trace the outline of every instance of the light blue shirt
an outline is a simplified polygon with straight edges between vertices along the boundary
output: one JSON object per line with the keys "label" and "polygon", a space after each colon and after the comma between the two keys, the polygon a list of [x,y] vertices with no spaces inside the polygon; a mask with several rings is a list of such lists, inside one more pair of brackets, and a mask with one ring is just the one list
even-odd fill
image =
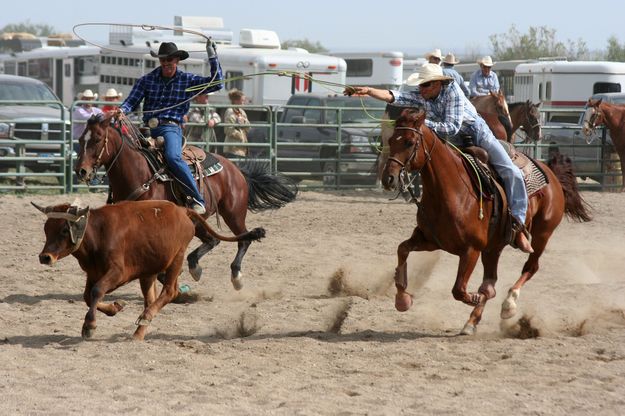
{"label": "light blue shirt", "polygon": [[470,97],[488,95],[490,91],[497,92],[500,90],[500,85],[497,76],[495,72],[491,70],[488,76],[484,76],[481,69],[479,69],[472,74],[469,84]]}

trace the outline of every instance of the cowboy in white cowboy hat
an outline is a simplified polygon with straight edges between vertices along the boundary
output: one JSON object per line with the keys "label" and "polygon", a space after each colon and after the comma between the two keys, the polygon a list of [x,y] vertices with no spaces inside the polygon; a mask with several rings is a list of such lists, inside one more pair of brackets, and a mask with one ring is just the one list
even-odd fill
{"label": "cowboy in white cowboy hat", "polygon": [[182,135],[182,126],[185,115],[189,112],[191,98],[201,92],[196,90],[189,91],[190,87],[203,86],[202,94],[223,89],[221,67],[217,56],[215,43],[208,38],[206,48],[210,70],[210,74],[206,77],[185,72],[178,68],[178,63],[188,58],[190,53],[179,49],[174,42],[162,42],[157,53],[150,51],[151,56],[159,59],[159,66],[138,80],[127,97],[118,110],[121,115],[134,111],[143,103],[143,122],[150,127],[152,137],[164,136],[164,158],[171,174],[183,185],[182,189],[187,196],[187,204],[199,214],[206,214],[205,201],[192,174],[190,169],[181,157],[183,140]]}
{"label": "cowboy in white cowboy hat", "polygon": [[104,99],[108,101],[121,99],[123,95],[122,93],[118,93],[115,88],[108,88],[104,96]]}
{"label": "cowboy in white cowboy hat", "polygon": [[442,59],[442,54],[441,49],[436,48],[432,51],[425,54],[424,56],[427,61],[428,59],[428,63],[440,64],[440,63]]}
{"label": "cowboy in white cowboy hat", "polygon": [[[440,65],[428,63],[422,67],[415,87],[409,91],[384,90],[367,87],[350,87],[343,92],[348,95],[367,95],[400,106],[422,107],[427,111],[425,125],[442,138],[459,145],[462,137],[468,135],[474,138],[476,145],[486,150],[491,164],[503,180],[510,210],[517,230],[524,230],[528,199],[521,171],[514,165],[507,153],[495,137],[469,100],[463,93],[453,78],[445,75]],[[518,231],[514,239],[514,246],[528,253],[534,252],[524,232]]]}
{"label": "cowboy in white cowboy hat", "polygon": [[500,86],[497,75],[491,68],[494,64],[490,56],[484,56],[476,62],[480,65],[480,69],[474,72],[471,77],[469,84],[470,97],[488,95],[491,91],[496,92],[500,92]]}
{"label": "cowboy in white cowboy hat", "polygon": [[465,96],[469,96],[469,91],[461,74],[456,71],[453,67],[461,61],[457,60],[454,54],[450,52],[445,57],[442,62],[443,73],[454,78],[455,82],[459,85]]}
{"label": "cowboy in white cowboy hat", "polygon": [[85,102],[75,106],[72,112],[72,128],[73,140],[78,144],[78,139],[82,134],[86,127],[86,122],[91,116],[103,113],[101,109],[92,105],[91,101],[97,100],[98,94],[93,92],[91,89],[85,89],[84,91],[78,94],[78,99]]}

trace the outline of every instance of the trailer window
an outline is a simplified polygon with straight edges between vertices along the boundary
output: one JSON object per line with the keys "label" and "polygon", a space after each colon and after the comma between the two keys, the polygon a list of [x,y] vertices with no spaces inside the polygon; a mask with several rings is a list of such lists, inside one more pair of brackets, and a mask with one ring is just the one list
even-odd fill
{"label": "trailer window", "polygon": [[[232,79],[232,81],[227,81],[225,86],[227,91],[233,88],[236,88],[240,90],[243,90],[243,72],[239,71],[226,71],[225,75],[225,79],[227,80]],[[233,79],[231,78],[235,78],[237,79]]]}
{"label": "trailer window", "polygon": [[618,83],[599,82],[594,84],[593,89],[593,94],[602,93],[617,92],[621,92],[621,85]]}
{"label": "trailer window", "polygon": [[551,81],[547,81],[546,84],[546,100],[551,100],[552,92],[552,86]]}
{"label": "trailer window", "polygon": [[346,77],[361,77],[372,76],[373,72],[373,59],[345,59],[347,66]]}

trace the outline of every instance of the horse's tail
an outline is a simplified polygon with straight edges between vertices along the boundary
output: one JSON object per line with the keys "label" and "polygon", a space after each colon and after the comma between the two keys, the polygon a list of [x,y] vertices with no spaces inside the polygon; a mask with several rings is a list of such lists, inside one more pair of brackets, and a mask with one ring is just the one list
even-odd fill
{"label": "horse's tail", "polygon": [[248,200],[248,207],[250,211],[255,212],[280,208],[290,202],[294,201],[298,192],[298,188],[296,182],[290,178],[281,174],[273,175],[270,173],[267,163],[248,161],[239,166],[247,182],[249,191]]}
{"label": "horse's tail", "polygon": [[560,182],[564,191],[565,201],[565,212],[570,219],[580,222],[590,222],[592,218],[589,212],[590,206],[580,195],[575,175],[574,176],[571,160],[568,156],[562,155],[558,152],[552,156],[548,162],[548,166],[554,173]]}

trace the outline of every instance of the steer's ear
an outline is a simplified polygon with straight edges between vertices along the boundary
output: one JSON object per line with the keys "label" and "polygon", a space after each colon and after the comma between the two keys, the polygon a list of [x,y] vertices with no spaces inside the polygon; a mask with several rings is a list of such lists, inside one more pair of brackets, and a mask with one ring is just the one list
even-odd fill
{"label": "steer's ear", "polygon": [[51,211],[51,207],[42,207],[31,201],[31,204],[40,211],[45,214],[46,214]]}

